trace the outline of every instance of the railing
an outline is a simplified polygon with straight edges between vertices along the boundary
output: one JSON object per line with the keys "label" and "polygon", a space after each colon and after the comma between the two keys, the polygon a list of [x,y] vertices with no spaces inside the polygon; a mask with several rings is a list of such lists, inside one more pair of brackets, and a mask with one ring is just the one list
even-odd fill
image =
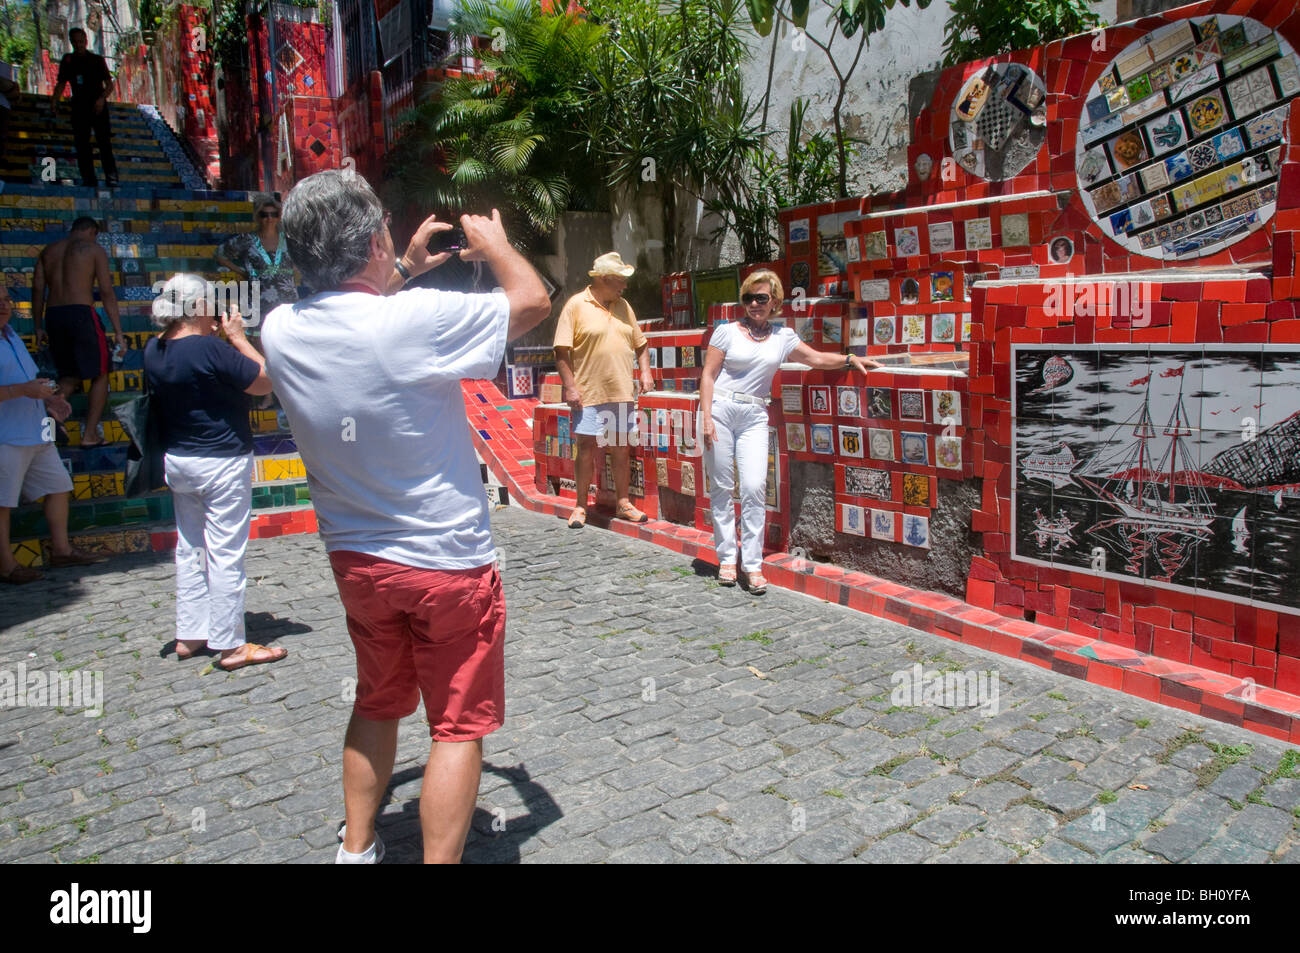
{"label": "railing", "polygon": [[399,136],[403,127],[400,116],[414,106],[412,78],[408,77],[390,87],[387,75],[384,76],[384,122],[386,146],[390,148]]}

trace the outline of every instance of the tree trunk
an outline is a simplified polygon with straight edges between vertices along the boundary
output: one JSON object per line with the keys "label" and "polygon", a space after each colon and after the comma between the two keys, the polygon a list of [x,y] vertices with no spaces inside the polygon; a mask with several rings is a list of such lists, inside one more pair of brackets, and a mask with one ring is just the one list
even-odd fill
{"label": "tree trunk", "polygon": [[773,17],[774,24],[765,91],[763,100],[762,127],[766,131],[770,100],[770,94],[773,78],[775,55],[779,40],[781,21],[781,5],[778,1]]}
{"label": "tree trunk", "polygon": [[840,78],[838,93],[833,112],[833,116],[837,154],[838,174],[838,198],[848,198],[847,179],[847,158],[841,119],[841,108],[846,94],[848,82],[855,71],[866,43],[867,35],[865,26],[863,25],[858,49],[849,68]]}

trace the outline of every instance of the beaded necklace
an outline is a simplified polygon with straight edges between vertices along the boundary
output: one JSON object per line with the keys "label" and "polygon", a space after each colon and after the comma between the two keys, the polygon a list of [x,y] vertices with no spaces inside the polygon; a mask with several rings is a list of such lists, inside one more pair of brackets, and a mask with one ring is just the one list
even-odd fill
{"label": "beaded necklace", "polygon": [[761,331],[756,327],[754,323],[747,315],[743,315],[740,320],[747,333],[755,343],[760,343],[770,337],[773,329],[770,323],[765,322]]}
{"label": "beaded necklace", "polygon": [[272,278],[280,272],[286,245],[284,236],[281,231],[278,241],[274,261],[270,257],[267,253],[259,234],[254,244],[254,248],[268,267],[261,272],[250,269],[251,277],[260,278]]}

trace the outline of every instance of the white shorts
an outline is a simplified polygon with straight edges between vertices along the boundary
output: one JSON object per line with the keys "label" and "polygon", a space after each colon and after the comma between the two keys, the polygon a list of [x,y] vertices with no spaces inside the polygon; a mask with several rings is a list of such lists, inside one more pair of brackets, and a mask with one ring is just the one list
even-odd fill
{"label": "white shorts", "polygon": [[0,444],[0,507],[11,508],[49,494],[72,491],[72,480],[53,444],[43,443],[32,445],[18,445]]}

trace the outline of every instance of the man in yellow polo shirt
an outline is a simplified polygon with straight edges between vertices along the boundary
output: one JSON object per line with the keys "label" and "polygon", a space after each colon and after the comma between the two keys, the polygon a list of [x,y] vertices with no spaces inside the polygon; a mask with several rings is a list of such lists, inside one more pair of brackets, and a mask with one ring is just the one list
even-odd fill
{"label": "man in yellow polo shirt", "polygon": [[568,300],[559,316],[554,344],[558,369],[570,409],[571,431],[579,446],[575,472],[577,503],[567,525],[579,529],[586,523],[588,494],[593,475],[594,454],[598,439],[610,454],[617,499],[616,517],[635,522],[645,522],[647,518],[629,499],[630,457],[629,436],[636,423],[632,369],[634,358],[639,368],[643,393],[654,389],[645,339],[628,304],[621,296],[634,270],[615,251],[597,257],[589,274],[593,280],[586,289]]}

